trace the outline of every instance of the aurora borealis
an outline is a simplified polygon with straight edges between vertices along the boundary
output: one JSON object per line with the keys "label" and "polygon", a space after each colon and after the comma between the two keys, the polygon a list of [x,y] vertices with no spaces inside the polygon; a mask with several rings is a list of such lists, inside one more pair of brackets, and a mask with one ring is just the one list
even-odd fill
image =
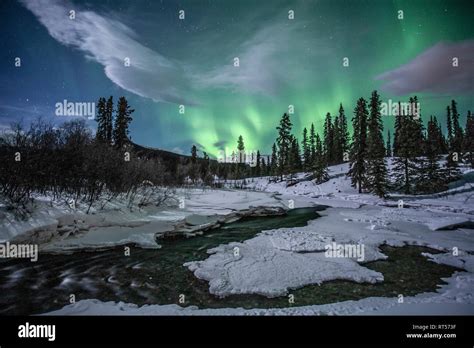
{"label": "aurora borealis", "polygon": [[[258,149],[268,154],[276,135],[275,126],[289,105],[294,105],[293,121],[295,134],[300,137],[303,128],[313,122],[319,132],[326,113],[336,114],[341,102],[350,119],[357,97],[368,97],[373,89],[378,89],[384,100],[407,100],[410,95],[419,95],[422,118],[434,115],[444,121],[445,107],[453,98],[457,100],[463,124],[468,109],[473,110],[474,34],[472,1],[423,0],[395,1],[371,0],[362,1],[324,0],[293,1],[207,0],[172,1],[106,1],[2,0],[0,7],[1,28],[0,57],[1,64],[0,127],[6,127],[13,121],[29,121],[39,116],[60,122],[54,115],[54,104],[64,100],[94,102],[101,96],[126,96],[135,111],[131,131],[132,140],[139,144],[188,154],[193,143],[214,156],[223,147],[233,148],[239,135],[243,136],[247,149]],[[451,57],[458,57],[459,66],[452,68]],[[384,123],[390,128],[395,120],[387,116]],[[21,57],[21,68],[14,65],[15,57]],[[179,105],[185,105],[185,114],[179,113]],[[70,10],[75,10],[75,19],[69,19]],[[130,67],[123,64],[124,58],[130,58]],[[343,66],[343,58],[348,58],[350,66]],[[239,67],[234,66],[234,58],[239,58]],[[294,11],[294,19],[289,19],[289,11]],[[184,19],[179,18],[180,10],[184,10]],[[94,121],[87,121],[94,128]]]}

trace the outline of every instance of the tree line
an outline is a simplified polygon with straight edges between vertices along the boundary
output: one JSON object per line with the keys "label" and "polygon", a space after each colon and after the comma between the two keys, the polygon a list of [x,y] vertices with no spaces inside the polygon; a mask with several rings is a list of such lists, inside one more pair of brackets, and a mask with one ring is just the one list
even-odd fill
{"label": "tree line", "polygon": [[[425,129],[419,110],[412,112],[404,112],[400,101],[398,105],[398,113],[395,117],[395,125],[393,143],[391,134],[387,131],[387,141],[383,138],[384,128],[381,111],[381,98],[377,91],[373,91],[369,100],[359,98],[353,111],[352,124],[352,137],[349,133],[344,108],[340,103],[338,115],[332,116],[328,112],[324,120],[322,138],[315,130],[314,123],[311,124],[309,134],[307,128],[303,129],[301,145],[292,132],[292,124],[289,114],[284,113],[277,127],[278,135],[272,147],[271,161],[267,165],[266,174],[275,176],[282,180],[284,176],[291,176],[300,171],[312,172],[314,181],[318,184],[328,180],[327,166],[349,162],[349,175],[352,186],[358,188],[359,193],[370,192],[384,198],[389,192],[402,192],[406,194],[433,193],[447,189],[448,183],[460,178],[459,163],[465,163],[474,167],[474,116],[468,111],[464,130],[460,124],[456,101],[452,100],[451,105],[447,107],[447,136],[443,135],[441,126],[436,117],[430,116]],[[409,98],[409,105],[418,105],[418,97]],[[393,168],[388,168],[386,160],[393,156]],[[446,158],[445,165],[440,165],[442,157]]]}
{"label": "tree line", "polygon": [[111,96],[106,102],[104,97],[99,99],[97,106],[97,131],[94,135],[83,119],[77,119],[66,122],[59,126],[55,126],[41,119],[33,122],[26,129],[19,123],[12,125],[11,129],[0,136],[0,194],[6,198],[11,209],[28,209],[27,205],[33,201],[33,195],[46,195],[54,199],[63,199],[86,202],[90,206],[99,199],[107,201],[120,195],[132,203],[140,190],[151,185],[163,185],[169,178],[163,165],[159,159],[144,159],[135,155],[128,136],[128,129],[133,111],[124,97],[119,98],[116,110]]}
{"label": "tree line", "polygon": [[[56,127],[39,119],[26,129],[20,124],[12,125],[11,130],[0,135],[0,194],[7,198],[13,207],[26,206],[34,193],[50,195],[54,198],[69,197],[87,202],[91,205],[98,200],[122,196],[132,201],[144,187],[175,186],[188,184],[218,186],[223,180],[265,176],[272,176],[275,180],[292,179],[297,172],[310,172],[316,184],[328,180],[328,166],[348,162],[350,182],[361,192],[370,192],[384,198],[389,192],[402,192],[407,194],[430,193],[445,190],[449,182],[460,178],[459,163],[474,165],[474,116],[468,111],[464,130],[460,124],[457,103],[453,100],[446,109],[447,135],[443,134],[441,126],[436,117],[431,116],[425,127],[419,114],[399,112],[395,117],[394,137],[387,131],[386,143],[383,136],[384,129],[380,107],[381,101],[378,92],[374,91],[368,101],[359,97],[353,112],[351,136],[344,108],[341,103],[337,115],[326,114],[322,135],[316,132],[314,123],[303,129],[301,143],[293,133],[290,114],[284,113],[276,129],[277,134],[270,156],[262,156],[259,150],[253,153],[252,165],[241,158],[245,150],[244,137],[239,136],[233,161],[227,163],[214,160],[204,151],[200,157],[196,145],[191,147],[191,156],[165,161],[161,155],[151,156],[137,150],[137,146],[128,138],[133,111],[125,97],[120,97],[115,107],[113,97],[99,99],[97,106],[97,130],[94,135],[83,120],[73,120]],[[409,99],[415,106],[418,101],[416,96]],[[387,160],[393,156],[391,169],[387,165]]]}

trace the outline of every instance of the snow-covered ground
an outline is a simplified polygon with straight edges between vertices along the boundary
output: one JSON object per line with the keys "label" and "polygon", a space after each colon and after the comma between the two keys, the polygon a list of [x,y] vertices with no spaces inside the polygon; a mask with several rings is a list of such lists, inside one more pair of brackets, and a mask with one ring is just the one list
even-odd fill
{"label": "snow-covered ground", "polygon": [[[221,245],[208,251],[209,257],[202,261],[190,262],[184,265],[198,277],[209,282],[211,293],[221,297],[237,294],[255,293],[271,297],[288,294],[293,289],[309,284],[318,284],[327,280],[340,279],[371,283],[383,281],[383,275],[364,267],[363,262],[387,258],[378,247],[383,244],[395,246],[420,245],[439,250],[442,254],[424,255],[434,262],[455,266],[466,271],[453,274],[437,291],[404,298],[403,304],[396,298],[373,298],[322,305],[298,307],[296,298],[294,306],[282,309],[200,309],[193,307],[183,308],[177,305],[149,305],[140,307],[130,304],[83,300],[49,314],[140,314],[173,315],[246,314],[250,315],[333,314],[474,314],[474,230],[462,226],[474,222],[474,191],[469,183],[439,195],[411,196],[399,196],[384,201],[369,194],[358,194],[346,176],[347,164],[330,167],[330,181],[319,185],[306,180],[287,188],[284,182],[271,182],[266,178],[248,180],[247,187],[250,191],[218,190],[193,190],[186,193],[185,208],[161,208],[153,211],[117,214],[130,226],[118,223],[98,225],[85,220],[88,227],[80,237],[63,239],[49,244],[53,248],[72,248],[76,246],[118,244],[133,241],[148,246],[155,233],[167,229],[177,221],[190,214],[210,215],[227,213],[252,206],[270,205],[290,208],[324,205],[331,207],[321,212],[322,217],[309,222],[308,226],[264,231],[253,238],[240,243]],[[330,243],[363,247],[363,257],[326,257],[325,248]],[[0,224],[1,239],[18,234],[18,226]],[[58,217],[51,217],[51,224],[57,224]],[[403,206],[397,206],[401,198]],[[10,232],[4,233],[5,225]],[[98,211],[95,216],[104,216]]]}
{"label": "snow-covered ground", "polygon": [[94,207],[86,214],[88,206],[78,204],[73,208],[65,202],[50,202],[44,196],[36,199],[34,213],[26,220],[19,220],[11,213],[5,213],[0,218],[0,242],[10,241],[21,242],[40,243],[40,250],[59,252],[70,251],[87,248],[101,248],[133,243],[139,246],[147,248],[159,248],[155,240],[155,234],[171,230],[176,223],[193,214],[199,214],[212,220],[213,215],[226,215],[233,212],[259,206],[270,206],[283,207],[282,203],[269,193],[231,190],[191,189],[178,189],[168,201],[160,206],[149,205],[140,209],[129,209],[124,200],[116,199],[106,204],[104,208]]}

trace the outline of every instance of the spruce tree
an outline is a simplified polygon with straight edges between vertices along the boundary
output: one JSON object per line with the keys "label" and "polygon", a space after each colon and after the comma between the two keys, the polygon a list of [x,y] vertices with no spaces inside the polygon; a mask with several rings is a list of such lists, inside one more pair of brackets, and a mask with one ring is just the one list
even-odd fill
{"label": "spruce tree", "polygon": [[380,110],[381,101],[377,91],[373,91],[370,100],[370,110],[368,122],[367,151],[367,187],[369,191],[374,193],[380,197],[385,197],[387,192],[388,183],[387,178],[387,169],[385,161],[385,150],[383,136],[383,127]]}
{"label": "spruce tree", "polygon": [[367,145],[367,122],[368,116],[367,103],[364,98],[360,98],[357,102],[357,104],[354,110],[354,117],[352,118],[353,128],[352,144],[350,154],[350,168],[348,174],[351,178],[351,185],[358,188],[359,193],[362,193],[362,190],[366,183],[366,167]]}
{"label": "spruce tree", "polygon": [[313,176],[316,183],[317,184],[323,183],[329,179],[327,168],[326,157],[324,153],[323,146],[319,134],[316,134],[315,139],[315,153],[313,165]]}
{"label": "spruce tree", "polygon": [[273,143],[272,148],[271,160],[270,167],[271,175],[277,175],[278,173],[278,162],[277,147],[275,143]]}
{"label": "spruce tree", "polygon": [[[257,150],[256,158],[255,169],[255,174],[257,177],[261,176],[262,170],[262,163],[260,162],[263,162],[263,166],[264,166],[264,162],[262,157],[261,159],[261,155],[259,150]],[[264,171],[264,168],[263,169]]]}
{"label": "spruce tree", "polygon": [[291,124],[290,116],[286,113],[284,113],[277,128],[278,132],[277,144],[278,148],[278,168],[281,180],[283,179],[283,175],[289,172],[289,161],[291,142],[292,141],[291,134],[292,122]]}
{"label": "spruce tree", "polygon": [[463,132],[459,122],[459,114],[457,111],[457,104],[454,99],[451,102],[451,109],[452,131],[453,135],[452,136],[451,147],[451,152],[454,152],[461,156],[463,140]]}
{"label": "spruce tree", "polygon": [[389,130],[387,132],[387,136],[386,153],[386,157],[392,157],[392,151],[391,138],[391,134]]}
{"label": "spruce tree", "polygon": [[203,183],[207,185],[213,184],[212,183],[212,176],[210,172],[210,161],[209,157],[206,152],[203,152],[203,160],[201,160],[200,166],[199,171],[200,169],[200,177]]}
{"label": "spruce tree", "polygon": [[242,135],[239,135],[237,143],[237,147],[236,164],[235,170],[236,168],[236,178],[240,178],[244,175],[246,159],[245,152],[245,147]]}
{"label": "spruce tree", "polygon": [[340,142],[342,153],[342,158],[344,158],[344,154],[349,152],[349,135],[346,116],[341,102],[340,106],[338,120],[339,118],[339,134]]}
{"label": "spruce tree", "polygon": [[128,128],[130,123],[132,120],[132,116],[131,116],[134,111],[135,110],[131,109],[125,97],[120,97],[118,102],[117,109],[117,115],[115,121],[115,126],[113,131],[113,135],[114,143],[117,148],[121,148],[125,145],[129,143],[129,137],[128,139],[129,130]]}
{"label": "spruce tree", "polygon": [[333,135],[333,163],[336,164],[342,163],[343,157],[342,141],[341,136],[341,131],[339,121],[339,117],[335,117],[334,119],[332,137]]}
{"label": "spruce tree", "polygon": [[[416,179],[419,174],[419,165],[418,157],[423,154],[423,129],[420,116],[411,114],[401,116],[399,121],[398,138],[398,148],[396,156],[393,161],[394,165],[394,174],[396,186],[406,194],[414,193],[414,186],[416,182]],[[410,103],[414,102],[414,98],[410,98]]]}
{"label": "spruce tree", "polygon": [[105,113],[106,109],[106,99],[102,97],[98,99],[97,108],[97,114],[95,119],[97,123],[97,127],[96,138],[99,141],[103,143],[107,143],[106,134],[106,117]]}
{"label": "spruce tree", "polygon": [[303,156],[304,170],[306,170],[310,169],[311,165],[311,151],[306,126],[303,131],[303,137],[302,146]]}
{"label": "spruce tree", "polygon": [[294,174],[298,172],[301,168],[301,159],[298,141],[296,137],[292,136],[291,137],[291,142],[289,156],[289,165],[288,163],[290,173]]}
{"label": "spruce tree", "polygon": [[425,150],[425,156],[420,159],[419,164],[419,173],[416,179],[416,191],[423,193],[432,193],[442,191],[447,189],[446,182],[438,164],[440,159],[439,148],[439,141],[438,126],[436,120],[431,117],[427,127],[427,134],[424,148]]}
{"label": "spruce tree", "polygon": [[261,157],[260,164],[260,176],[268,176],[268,168],[264,157]]}
{"label": "spruce tree", "polygon": [[447,107],[447,111],[448,123],[447,125],[448,129],[448,153],[445,165],[443,169],[443,173],[447,182],[457,180],[461,177],[461,173],[458,167],[458,162],[461,158],[461,153],[463,140],[462,139],[463,137],[462,130],[459,125],[459,116],[457,110],[457,104],[453,99],[450,106]]}
{"label": "spruce tree", "polygon": [[397,113],[395,117],[394,135],[393,146],[393,150],[392,152],[393,156],[398,156],[399,142],[400,137],[401,135],[401,131],[403,119],[403,114],[401,106],[401,102],[399,100],[398,105]]}
{"label": "spruce tree", "polygon": [[447,148],[445,139],[442,132],[441,126],[438,122],[438,121],[435,115],[432,120],[433,124],[436,128],[435,133],[436,144],[437,154],[442,155],[440,154],[445,154],[448,152],[448,148]]}
{"label": "spruce tree", "polygon": [[110,145],[112,145],[114,140],[113,137],[113,130],[114,126],[113,125],[114,121],[113,117],[114,109],[114,105],[113,98],[111,95],[106,102],[104,117],[104,122],[105,136],[106,142]]}
{"label": "spruce tree", "polygon": [[471,114],[471,111],[468,111],[466,121],[465,134],[463,144],[463,153],[467,155],[468,160],[472,168],[474,168],[474,115]]}
{"label": "spruce tree", "polygon": [[194,184],[197,178],[197,170],[198,172],[197,165],[198,167],[197,160],[197,147],[194,145],[192,145],[191,152],[191,163],[189,176]]}
{"label": "spruce tree", "polygon": [[447,106],[447,141],[449,146],[451,146],[453,135],[453,131],[451,114],[451,110],[450,106]]}
{"label": "spruce tree", "polygon": [[313,163],[315,159],[315,146],[316,142],[315,141],[316,139],[315,134],[315,130],[313,122],[311,125],[310,132],[309,144],[310,156],[310,162]]}
{"label": "spruce tree", "polygon": [[324,150],[326,158],[326,162],[330,165],[334,163],[334,132],[330,113],[327,113],[325,118],[324,127]]}
{"label": "spruce tree", "polygon": [[244,154],[245,147],[242,135],[239,135],[237,143],[238,157],[238,163],[245,163],[246,159],[245,158],[245,152]]}

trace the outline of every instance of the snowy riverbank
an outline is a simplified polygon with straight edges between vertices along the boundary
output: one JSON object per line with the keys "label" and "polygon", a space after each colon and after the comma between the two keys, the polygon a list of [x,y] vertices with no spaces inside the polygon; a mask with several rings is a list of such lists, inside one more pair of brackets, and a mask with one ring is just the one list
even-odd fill
{"label": "snowy riverbank", "polygon": [[201,215],[201,225],[213,221],[218,217],[223,217],[241,211],[246,211],[249,215],[254,208],[258,214],[257,207],[268,207],[285,208],[283,204],[270,193],[229,190],[195,189],[178,189],[164,204],[157,206],[152,204],[139,208],[130,209],[123,200],[117,199],[110,201],[102,208],[93,207],[87,215],[87,205],[76,204],[73,208],[65,202],[55,202],[51,203],[47,197],[36,197],[33,213],[25,220],[18,219],[12,212],[4,211],[0,223],[0,242],[12,241],[10,242],[40,244],[40,250],[51,252],[63,252],[84,249],[95,249],[127,244],[133,244],[146,248],[157,248],[156,235],[171,231],[181,221],[193,215]]}

